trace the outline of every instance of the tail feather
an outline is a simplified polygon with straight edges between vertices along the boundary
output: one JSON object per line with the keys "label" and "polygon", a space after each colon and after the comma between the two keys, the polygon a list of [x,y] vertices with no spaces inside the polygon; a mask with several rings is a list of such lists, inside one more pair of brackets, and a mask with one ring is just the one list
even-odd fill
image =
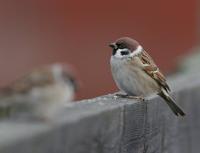
{"label": "tail feather", "polygon": [[181,108],[175,104],[174,100],[171,98],[167,92],[162,90],[161,93],[158,94],[163,98],[174,113],[177,117],[178,116],[180,115],[181,116],[185,116],[185,114]]}

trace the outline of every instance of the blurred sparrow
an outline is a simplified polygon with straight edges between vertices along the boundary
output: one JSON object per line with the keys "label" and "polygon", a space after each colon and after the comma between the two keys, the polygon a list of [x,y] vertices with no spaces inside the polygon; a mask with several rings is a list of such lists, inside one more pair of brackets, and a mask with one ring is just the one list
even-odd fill
{"label": "blurred sparrow", "polygon": [[169,93],[170,89],[168,85],[164,76],[156,65],[151,57],[143,48],[137,41],[127,37],[119,38],[116,42],[110,44],[110,46],[113,50],[110,62],[112,74],[115,81],[117,85],[120,90],[125,92],[127,95],[118,94],[118,96],[125,97],[139,98],[142,99],[147,96],[154,94],[157,94],[162,97],[173,111],[175,115],[179,115],[184,116],[185,114],[174,102],[174,100],[170,97]]}
{"label": "blurred sparrow", "polygon": [[21,114],[25,115],[26,114],[36,116],[39,118],[43,119],[47,118],[55,113],[55,111],[65,103],[73,100],[76,87],[76,83],[72,75],[68,72],[68,68],[63,65],[55,64],[53,65],[44,67],[34,70],[23,77],[21,79],[17,80],[9,86],[1,89],[0,92],[0,112],[11,116],[15,116]]}

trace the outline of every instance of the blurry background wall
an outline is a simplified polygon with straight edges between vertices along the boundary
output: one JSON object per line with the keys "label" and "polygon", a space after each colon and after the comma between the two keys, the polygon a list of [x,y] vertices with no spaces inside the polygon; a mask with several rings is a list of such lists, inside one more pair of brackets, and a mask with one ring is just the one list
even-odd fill
{"label": "blurry background wall", "polygon": [[108,1],[104,0],[100,1],[80,1],[76,0],[72,1],[56,0],[57,1],[48,0],[17,0],[13,1],[9,0],[5,1],[1,0],[0,5],[0,69],[1,73],[0,82],[0,86],[6,85],[30,69],[34,67],[55,62],[67,62],[74,66],[83,85],[77,98],[88,98],[115,91],[116,88],[111,76],[109,64],[109,59],[111,54],[111,50],[108,46],[109,43],[122,36],[129,36],[134,38],[141,42],[146,49],[154,58],[156,62],[165,73],[169,72],[173,69],[179,56],[189,51],[195,44],[197,40],[196,7],[196,0],[187,1],[175,0],[161,1],[157,0],[149,1],[142,0],[138,1],[134,0],[130,1]]}

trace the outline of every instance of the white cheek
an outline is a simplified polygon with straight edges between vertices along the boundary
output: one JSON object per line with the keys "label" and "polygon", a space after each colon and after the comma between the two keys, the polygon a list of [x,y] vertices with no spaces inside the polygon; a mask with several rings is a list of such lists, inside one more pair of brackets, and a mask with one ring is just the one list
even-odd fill
{"label": "white cheek", "polygon": [[142,52],[143,50],[142,46],[139,45],[136,50],[133,51],[130,56],[132,57],[136,56]]}
{"label": "white cheek", "polygon": [[113,56],[116,58],[123,58],[125,56],[121,55],[122,50],[123,51],[127,51],[127,49],[117,49],[116,54]]}
{"label": "white cheek", "polygon": [[122,56],[119,50],[119,49],[115,52],[117,53],[113,56],[117,58],[122,58]]}

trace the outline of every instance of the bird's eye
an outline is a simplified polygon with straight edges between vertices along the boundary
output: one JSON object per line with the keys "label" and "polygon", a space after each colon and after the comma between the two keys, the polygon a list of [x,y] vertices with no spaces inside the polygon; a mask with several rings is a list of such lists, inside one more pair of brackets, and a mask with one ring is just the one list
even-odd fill
{"label": "bird's eye", "polygon": [[123,56],[124,55],[128,55],[129,53],[129,51],[121,51],[121,55]]}
{"label": "bird's eye", "polygon": [[120,49],[124,49],[125,47],[125,45],[123,44],[117,44],[117,47]]}

